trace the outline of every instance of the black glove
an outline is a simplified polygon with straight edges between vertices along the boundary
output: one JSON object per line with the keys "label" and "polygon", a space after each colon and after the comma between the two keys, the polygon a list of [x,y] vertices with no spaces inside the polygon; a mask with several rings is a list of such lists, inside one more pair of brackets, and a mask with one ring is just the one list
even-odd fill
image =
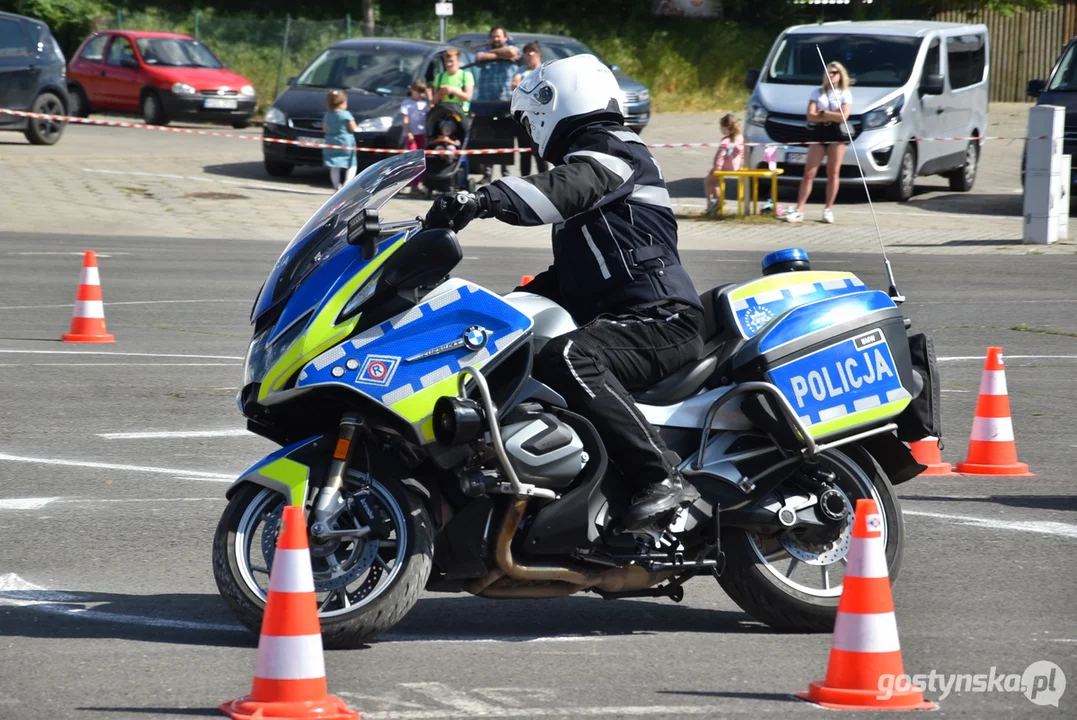
{"label": "black glove", "polygon": [[441,194],[434,201],[426,217],[425,224],[427,228],[445,228],[458,232],[468,225],[476,217],[481,218],[490,217],[490,205],[488,195],[480,189],[477,193],[458,192]]}

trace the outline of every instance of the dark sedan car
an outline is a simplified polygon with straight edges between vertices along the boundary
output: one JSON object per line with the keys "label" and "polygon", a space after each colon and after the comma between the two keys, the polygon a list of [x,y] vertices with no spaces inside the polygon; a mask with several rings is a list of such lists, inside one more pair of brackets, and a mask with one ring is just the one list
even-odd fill
{"label": "dark sedan car", "polygon": [[[64,56],[47,25],[39,21],[17,15],[0,12],[0,108],[52,115],[65,115],[69,101],[65,82],[66,69]],[[0,130],[23,131],[31,144],[52,145],[60,139],[65,125],[59,121],[23,118],[0,113]]]}
{"label": "dark sedan car", "polygon": [[[263,137],[315,142],[324,141],[323,118],[326,108],[326,95],[330,89],[341,89],[348,95],[348,110],[355,118],[359,129],[355,134],[360,169],[384,158],[384,155],[362,152],[363,147],[402,148],[403,140],[400,107],[411,84],[419,78],[429,85],[437,73],[444,70],[440,53],[450,45],[409,39],[382,38],[362,38],[342,41],[327,48],[294,79],[266,113]],[[276,143],[263,143],[264,162],[267,173],[274,176],[288,176],[297,165],[322,166],[321,149]],[[473,62],[473,56],[462,51],[464,63]]]}
{"label": "dark sedan car", "polygon": [[[1064,122],[1063,153],[1071,156],[1077,153],[1077,36],[1067,43],[1046,80],[1039,79],[1029,80],[1026,91],[1029,96],[1036,98],[1036,105],[1051,105],[1065,107]],[[1071,208],[1077,201],[1077,193],[1072,192],[1077,188],[1077,166],[1071,175]],[[1024,184],[1027,158],[1027,140],[1022,160],[1022,184]]]}

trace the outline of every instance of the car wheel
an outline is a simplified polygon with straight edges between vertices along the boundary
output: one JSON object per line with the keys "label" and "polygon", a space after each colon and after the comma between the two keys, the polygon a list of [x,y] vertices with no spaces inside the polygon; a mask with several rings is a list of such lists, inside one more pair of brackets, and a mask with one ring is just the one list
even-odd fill
{"label": "car wheel", "polygon": [[911,144],[906,146],[905,150],[901,158],[897,177],[894,182],[889,188],[889,194],[891,199],[898,202],[908,201],[912,196],[914,191],[916,174],[916,157],[914,148]]}
{"label": "car wheel", "polygon": [[964,164],[948,176],[950,190],[965,192],[970,191],[973,187],[975,182],[978,166],[979,149],[976,141],[970,141],[967,146]]}
{"label": "car wheel", "polygon": [[291,175],[294,169],[294,164],[264,160],[264,166],[266,171],[270,176],[277,177],[287,177]]}
{"label": "car wheel", "polygon": [[142,113],[145,124],[150,125],[167,125],[169,121],[165,113],[163,104],[158,94],[155,91],[151,90],[144,93],[142,98],[141,105]]}
{"label": "car wheel", "polygon": [[68,116],[72,117],[87,118],[91,111],[91,105],[83,89],[77,85],[73,85],[68,88],[69,101]]}
{"label": "car wheel", "polygon": [[232,122],[232,127],[235,129],[245,129],[250,127],[250,120],[241,120],[239,121]]}
{"label": "car wheel", "polygon": [[[25,132],[25,136],[32,145],[52,145],[59,141],[67,122],[48,119],[30,119]],[[36,98],[30,110],[34,113],[59,116],[65,116],[64,106],[61,100],[56,94],[49,92],[44,92]]]}

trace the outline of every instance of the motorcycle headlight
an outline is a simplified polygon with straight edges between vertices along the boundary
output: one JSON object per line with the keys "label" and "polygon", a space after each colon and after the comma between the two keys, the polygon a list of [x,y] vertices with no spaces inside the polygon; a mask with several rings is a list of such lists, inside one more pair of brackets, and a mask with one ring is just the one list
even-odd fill
{"label": "motorcycle headlight", "polygon": [[755,125],[763,126],[769,114],[765,107],[759,103],[753,101],[748,108],[748,122]]}
{"label": "motorcycle headlight", "polygon": [[172,85],[171,89],[174,94],[181,95],[194,95],[196,91],[194,87],[188,84],[180,82],[177,82]]}
{"label": "motorcycle headlight", "polygon": [[271,326],[255,336],[252,340],[247,352],[245,363],[244,385],[261,382],[266,374],[302,333],[305,329],[310,318],[309,313],[295,322],[279,337],[270,343],[268,339],[272,336],[276,328]]}
{"label": "motorcycle headlight", "polygon": [[266,124],[285,125],[287,120],[285,113],[276,107],[272,107],[265,113],[264,121]]}
{"label": "motorcycle headlight", "polygon": [[872,129],[882,127],[900,122],[900,114],[904,100],[903,96],[899,96],[882,107],[877,108],[865,113],[863,120],[863,127],[866,129]]}
{"label": "motorcycle headlight", "polygon": [[357,132],[362,133],[384,132],[389,130],[392,125],[392,116],[382,116],[361,121],[357,125]]}

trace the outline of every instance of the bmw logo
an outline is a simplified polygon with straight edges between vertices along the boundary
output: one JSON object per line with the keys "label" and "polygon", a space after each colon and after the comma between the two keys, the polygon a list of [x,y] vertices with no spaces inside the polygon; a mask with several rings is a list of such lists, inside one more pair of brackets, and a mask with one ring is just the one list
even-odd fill
{"label": "bmw logo", "polygon": [[466,348],[472,351],[478,351],[485,347],[488,341],[489,333],[485,328],[475,325],[467,328],[462,335],[462,340]]}

